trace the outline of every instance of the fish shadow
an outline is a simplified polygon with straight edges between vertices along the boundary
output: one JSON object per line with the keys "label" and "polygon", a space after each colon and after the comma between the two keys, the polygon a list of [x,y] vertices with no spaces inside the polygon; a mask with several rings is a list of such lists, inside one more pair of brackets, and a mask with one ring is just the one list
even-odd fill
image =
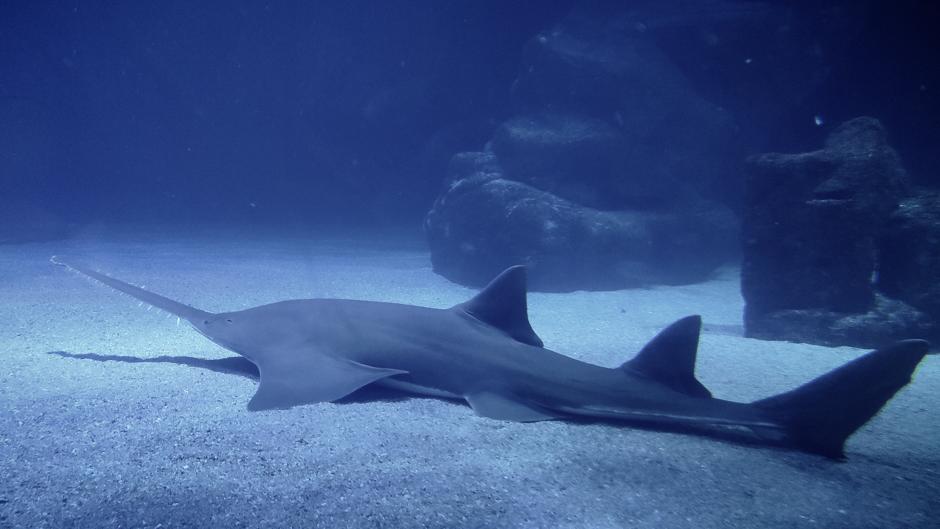
{"label": "fish shadow", "polygon": [[160,356],[148,358],[120,355],[112,355],[92,353],[72,353],[64,351],[50,351],[46,354],[59,356],[64,358],[88,360],[103,362],[111,361],[125,363],[165,363],[189,366],[227,374],[233,374],[256,380],[260,379],[260,374],[256,365],[242,357],[230,357],[219,359],[209,359],[185,356]]}
{"label": "fish shadow", "polygon": [[[90,353],[73,353],[59,350],[57,351],[48,351],[47,354],[73,359],[88,360],[100,362],[115,362],[135,364],[140,363],[160,363],[173,364],[197,368],[220,373],[235,375],[250,379],[256,382],[260,379],[260,374],[256,365],[244,357],[236,356],[217,359],[210,359],[187,356],[166,355],[146,358],[133,356]],[[411,399],[409,395],[390,389],[374,385],[368,385],[335,402],[339,404],[384,401],[391,402]]]}
{"label": "fish shadow", "polygon": [[[636,421],[625,422],[562,414],[557,418],[570,424],[582,426],[603,424],[609,427],[684,434],[692,434],[731,444],[791,452],[792,450],[775,441],[762,436],[755,436],[754,432],[736,428],[681,425],[674,425]],[[147,358],[131,356],[90,353],[72,353],[64,351],[50,351],[46,353],[66,358],[106,362],[111,361],[125,363],[166,363],[180,365],[240,376],[256,381],[261,377],[256,365],[242,357],[230,357],[219,359],[210,359],[186,356],[171,356],[167,355]],[[466,404],[452,399],[413,395],[372,384],[362,387],[353,393],[334,402],[334,404],[347,404],[377,402],[398,402],[410,400],[414,398],[429,398],[457,406],[466,406]]]}

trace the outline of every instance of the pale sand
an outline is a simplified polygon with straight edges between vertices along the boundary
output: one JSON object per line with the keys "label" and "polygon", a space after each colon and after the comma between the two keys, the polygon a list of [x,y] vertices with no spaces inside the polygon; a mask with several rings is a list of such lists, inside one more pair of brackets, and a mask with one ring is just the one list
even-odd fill
{"label": "pale sand", "polygon": [[[0,527],[494,527],[573,528],[850,527],[854,528],[937,527],[940,512],[940,357],[927,357],[911,384],[849,442],[846,464],[795,452],[733,444],[701,437],[612,426],[562,423],[514,424],[478,418],[466,406],[433,399],[366,396],[349,403],[304,406],[287,411],[250,413],[244,408],[256,385],[251,379],[174,364],[109,362],[64,358],[48,351],[152,357],[171,354],[220,359],[231,355],[160,312],[144,310],[127,297],[84,280],[47,261],[54,253],[68,256],[207,311],[230,310],[292,297],[347,297],[445,307],[467,299],[473,292],[434,275],[420,240],[401,247],[395,238],[211,237],[207,234],[135,236],[126,233],[58,242],[0,247]],[[667,323],[690,313],[702,314],[706,323],[699,356],[698,378],[718,397],[747,401],[786,390],[863,352],[859,350],[751,340],[740,337],[742,304],[735,270],[724,270],[716,279],[699,285],[599,293],[531,294],[531,323],[550,349],[606,366],[619,365]]]}

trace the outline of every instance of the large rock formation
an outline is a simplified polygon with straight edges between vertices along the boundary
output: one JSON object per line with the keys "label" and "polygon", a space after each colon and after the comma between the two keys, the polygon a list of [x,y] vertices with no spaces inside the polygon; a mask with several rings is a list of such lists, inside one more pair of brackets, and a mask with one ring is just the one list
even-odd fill
{"label": "large rock formation", "polygon": [[455,281],[480,286],[504,268],[517,263],[529,263],[532,288],[544,290],[609,289],[652,283],[678,283],[702,280],[735,251],[736,220],[731,212],[712,198],[724,193],[715,183],[731,180],[730,159],[722,148],[730,143],[735,130],[724,112],[698,95],[680,72],[653,43],[617,18],[579,10],[553,29],[536,35],[525,47],[523,67],[512,89],[519,113],[499,126],[484,152],[459,154],[453,159],[445,189],[426,218],[426,225],[435,271]]}
{"label": "large rock formation", "polygon": [[510,119],[498,128],[491,143],[491,147],[507,177],[589,207],[610,210],[633,208],[646,209],[675,204],[677,181],[669,176],[638,172],[630,159],[632,151],[631,144],[620,130],[604,121],[581,114],[538,113]]}
{"label": "large rock formation", "polygon": [[538,34],[525,45],[522,70],[513,86],[513,95],[521,113],[528,115],[542,112],[579,114],[605,121],[620,133],[622,145],[619,155],[629,169],[629,179],[641,182],[677,182],[694,187],[698,192],[720,200],[733,191],[738,157],[734,152],[736,127],[727,112],[698,94],[689,81],[649,35],[635,30],[635,22],[628,13],[599,13],[587,9],[575,11],[556,27]]}
{"label": "large rock formation", "polygon": [[886,294],[905,302],[928,314],[933,322],[940,322],[940,194],[936,191],[922,191],[916,195],[904,200],[889,218],[879,242],[879,269],[877,287]]}
{"label": "large rock formation", "polygon": [[492,153],[460,153],[452,161],[447,187],[427,216],[426,225],[435,270],[453,280],[467,285],[480,286],[511,264],[528,264],[531,288],[539,290],[613,289],[652,283],[684,283],[705,279],[728,254],[728,234],[735,232],[736,220],[727,208],[702,200],[689,200],[681,211],[624,210],[608,211],[587,207],[539,189],[527,183],[508,179]]}
{"label": "large rock formation", "polygon": [[908,192],[906,174],[895,151],[887,144],[883,127],[876,119],[864,117],[845,122],[831,134],[822,150],[800,154],[761,154],[748,159],[744,218],[742,227],[743,245],[742,291],[746,301],[745,322],[747,336],[838,345],[875,346],[892,339],[922,336],[929,331],[926,316],[899,300],[888,299],[877,292],[875,281],[880,260],[877,241],[900,201]]}

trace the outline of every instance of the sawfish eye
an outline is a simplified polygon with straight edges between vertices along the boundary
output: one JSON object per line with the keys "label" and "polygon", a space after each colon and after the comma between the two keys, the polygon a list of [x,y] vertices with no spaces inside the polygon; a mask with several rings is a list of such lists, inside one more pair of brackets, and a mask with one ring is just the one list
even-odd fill
{"label": "sawfish eye", "polygon": [[226,319],[225,321],[230,324],[231,324],[234,322],[230,319]]}

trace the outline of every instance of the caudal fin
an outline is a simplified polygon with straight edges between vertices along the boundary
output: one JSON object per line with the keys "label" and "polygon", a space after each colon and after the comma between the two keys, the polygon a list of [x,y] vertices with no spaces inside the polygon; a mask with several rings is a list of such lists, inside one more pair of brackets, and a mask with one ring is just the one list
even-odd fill
{"label": "caudal fin", "polygon": [[837,459],[844,458],[844,444],[847,438],[868,421],[904,386],[910,382],[912,373],[929,350],[928,342],[921,340],[905,340],[888,347],[868,353],[791,391],[752,403],[757,407],[766,411],[772,419],[786,427],[787,443],[799,449]]}

